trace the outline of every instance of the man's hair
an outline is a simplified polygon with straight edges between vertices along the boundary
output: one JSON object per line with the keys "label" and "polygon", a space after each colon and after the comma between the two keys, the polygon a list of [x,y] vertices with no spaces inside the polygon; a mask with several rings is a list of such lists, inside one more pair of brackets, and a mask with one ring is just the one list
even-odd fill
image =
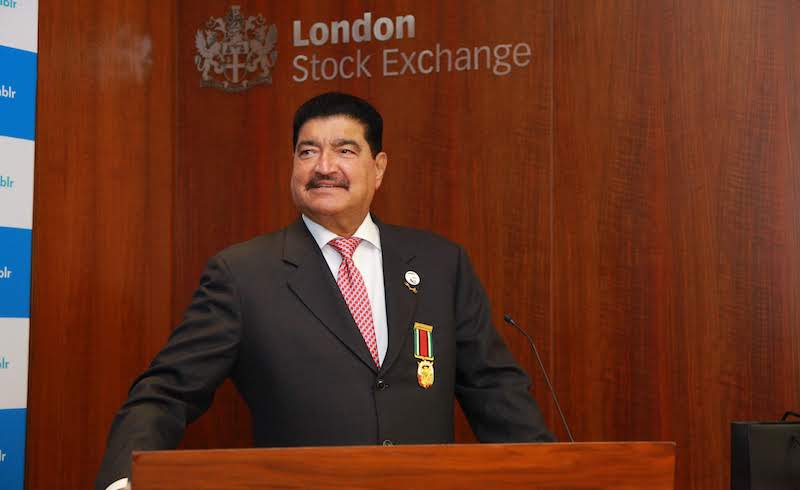
{"label": "man's hair", "polygon": [[314,97],[302,104],[295,113],[293,124],[293,149],[296,148],[300,129],[306,122],[312,119],[336,116],[345,116],[353,119],[364,126],[364,135],[373,156],[382,151],[382,137],[383,121],[381,115],[368,101],[352,95],[338,92],[328,92]]}

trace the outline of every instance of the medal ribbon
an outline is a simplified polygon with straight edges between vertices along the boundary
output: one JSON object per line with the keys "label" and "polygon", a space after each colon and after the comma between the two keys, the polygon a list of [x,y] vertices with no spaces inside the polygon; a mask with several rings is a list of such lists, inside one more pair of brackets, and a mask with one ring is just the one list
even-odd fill
{"label": "medal ribbon", "polygon": [[415,323],[414,328],[414,339],[415,357],[424,360],[434,360],[432,341],[432,328],[431,326],[419,323]]}

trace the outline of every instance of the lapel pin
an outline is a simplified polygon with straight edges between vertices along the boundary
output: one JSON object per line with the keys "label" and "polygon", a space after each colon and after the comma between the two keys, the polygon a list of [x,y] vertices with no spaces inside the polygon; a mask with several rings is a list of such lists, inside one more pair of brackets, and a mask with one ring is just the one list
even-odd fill
{"label": "lapel pin", "polygon": [[416,294],[418,291],[416,286],[420,284],[420,278],[418,274],[414,271],[409,270],[405,274],[405,279],[404,284],[412,293]]}

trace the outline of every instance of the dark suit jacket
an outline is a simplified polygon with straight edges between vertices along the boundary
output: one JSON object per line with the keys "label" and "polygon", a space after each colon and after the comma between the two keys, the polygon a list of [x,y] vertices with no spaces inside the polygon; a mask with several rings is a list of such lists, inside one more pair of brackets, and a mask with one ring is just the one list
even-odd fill
{"label": "dark suit jacket", "polygon": [[[431,233],[378,223],[381,237],[389,343],[384,363],[378,371],[317,244],[300,219],[288,228],[230,247],[209,260],[183,321],[146,371],[133,384],[128,399],[115,418],[96,486],[100,490],[112,482],[129,474],[131,450],[176,448],[187,425],[211,405],[215,389],[230,376],[251,410],[256,446],[291,446],[444,443],[453,442],[453,401],[457,397],[478,439],[485,442],[548,441],[552,439],[529,392],[530,381],[515,362],[492,325],[488,300],[462,248]],[[412,329],[415,321],[433,326],[435,382],[428,390],[417,385]],[[421,279],[415,294],[403,284],[406,271],[415,270]]]}

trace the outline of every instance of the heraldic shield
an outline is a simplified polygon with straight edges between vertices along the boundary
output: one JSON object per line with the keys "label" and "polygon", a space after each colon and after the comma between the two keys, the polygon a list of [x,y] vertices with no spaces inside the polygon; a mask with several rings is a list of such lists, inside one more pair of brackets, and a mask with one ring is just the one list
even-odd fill
{"label": "heraldic shield", "polygon": [[196,32],[195,41],[196,49],[195,64],[201,75],[201,86],[218,88],[228,92],[239,92],[263,83],[272,84],[272,71],[277,59],[277,27],[273,24],[267,24],[262,15],[244,17],[239,6],[232,6],[224,17],[210,17],[204,27]]}

